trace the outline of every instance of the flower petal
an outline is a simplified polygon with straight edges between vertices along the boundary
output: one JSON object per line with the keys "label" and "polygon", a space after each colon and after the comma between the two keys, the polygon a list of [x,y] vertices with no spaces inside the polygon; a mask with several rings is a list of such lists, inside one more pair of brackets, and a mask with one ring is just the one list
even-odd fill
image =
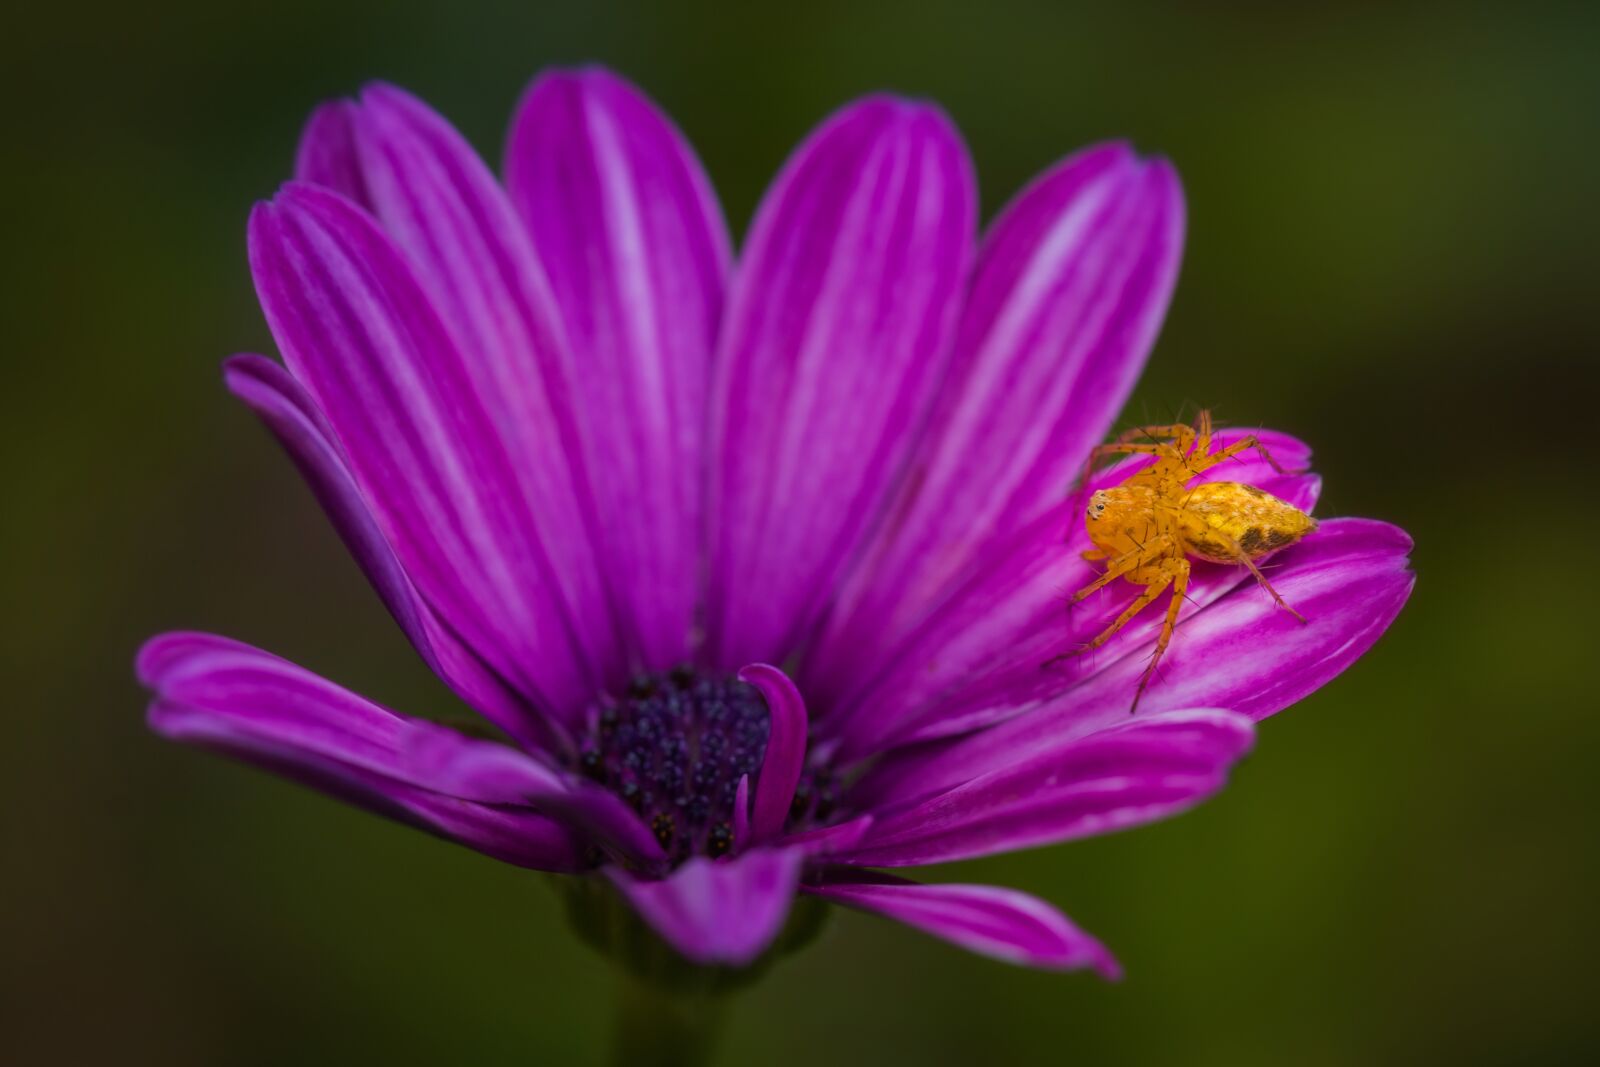
{"label": "flower petal", "polygon": [[[1141,161],[1124,145],[1106,145],[1072,156],[1024,190],[993,225],[983,242],[950,368],[912,483],[851,580],[814,651],[821,682],[855,676],[923,616],[946,586],[994,545],[1049,510],[1080,471],[1089,447],[1103,439],[1130,392],[1155,338],[1175,283],[1183,240],[1184,206],[1177,176],[1164,160]],[[804,689],[821,705],[838,695],[831,687],[815,691],[808,673]]]}
{"label": "flower petal", "polygon": [[[1323,521],[1317,532],[1275,557],[1268,576],[1283,597],[1310,621],[1301,625],[1249,581],[1181,621],[1157,678],[1146,692],[1136,718],[1177,707],[1226,706],[1259,721],[1316,691],[1360,657],[1391,624],[1410,593],[1415,577],[1407,567],[1410,538],[1394,526],[1362,518]],[[1020,753],[1057,745],[1128,718],[1128,704],[1146,660],[1139,654],[1128,654],[1025,712],[977,733],[895,752],[872,768],[851,796],[851,804],[869,806],[942,790],[1012,764]]]}
{"label": "flower petal", "polygon": [[668,664],[685,660],[699,585],[706,388],[731,257],[728,233],[710,185],[684,137],[638,90],[608,71],[592,68],[544,75],[531,87],[513,122],[506,158],[507,189],[548,276],[577,370],[572,382],[597,518],[595,530],[614,600],[645,664]]}
{"label": "flower petal", "polygon": [[1228,768],[1252,745],[1252,720],[1230,711],[1198,710],[1137,717],[1085,737],[1017,750],[1011,763],[932,797],[880,811],[856,847],[840,852],[839,861],[864,866],[909,866],[952,861],[1049,844],[1140,825],[1187,809],[1222,788]]}
{"label": "flower petal", "polygon": [[824,124],[791,158],[759,210],[731,292],[713,391],[710,585],[706,633],[712,661],[732,670],[744,662],[783,662],[826,604],[840,575],[882,514],[940,378],[973,240],[974,185],[964,147],[946,118],[929,106],[875,97],[849,107]]}
{"label": "flower petal", "polygon": [[751,825],[751,841],[763,842],[779,834],[789,813],[803,769],[807,745],[807,718],[805,704],[794,684],[781,670],[766,664],[751,664],[740,670],[737,678],[760,691],[769,710],[770,733],[757,782]]}
{"label": "flower petal", "polygon": [[587,655],[609,683],[621,684],[627,676],[595,549],[589,485],[581,471],[572,385],[575,375],[554,298],[519,219],[489,168],[450,124],[421,101],[393,86],[379,84],[366,87],[352,117],[356,146],[375,217],[409,261],[457,344],[470,385],[511,457],[536,535],[552,564],[546,596],[559,596]]}
{"label": "flower petal", "polygon": [[875,819],[870,813],[838,823],[785,835],[782,840],[783,846],[804,850],[808,857],[828,856],[849,851],[864,837]]}
{"label": "flower petal", "polygon": [[836,903],[888,917],[976,953],[1018,965],[1055,970],[1093,969],[1109,981],[1121,978],[1121,969],[1108,951],[1049,904],[1021,891],[982,885],[924,885],[884,875],[838,868],[829,871],[821,883],[802,886],[802,891]]}
{"label": "flower petal", "polygon": [[259,205],[251,220],[251,262],[262,304],[286,361],[325,415],[358,486],[406,573],[447,624],[502,677],[553,715],[575,718],[601,685],[588,653],[587,632],[568,611],[556,571],[564,556],[546,551],[562,539],[549,537],[534,514],[540,497],[522,476],[526,466],[488,408],[481,374],[448,336],[407,266],[370,218],[333,193],[310,185],[291,185],[271,204]]}
{"label": "flower petal", "polygon": [[153,638],[140,650],[137,667],[141,681],[155,692],[149,715],[150,726],[165,737],[230,754],[381,814],[427,830],[504,861],[538,869],[572,871],[581,868],[581,855],[568,829],[525,807],[483,805],[440,790],[440,783],[417,775],[400,749],[399,740],[410,721],[282,659],[237,642],[205,634],[173,633]]}
{"label": "flower petal", "polygon": [[225,362],[224,375],[228,388],[256,413],[290,455],[347,546],[402,629],[431,668],[465,700],[513,736],[526,743],[548,743],[551,735],[539,729],[538,712],[500,679],[446,627],[441,625],[431,607],[421,598],[385,538],[337,448],[325,420],[304,388],[280,365],[259,355],[239,355]]}
{"label": "flower petal", "polygon": [[323,186],[340,194],[353,203],[370,210],[372,203],[357,150],[354,126],[355,104],[345,100],[334,100],[323,104],[313,112],[304,129],[298,146],[294,171],[295,179]]}
{"label": "flower petal", "polygon": [[[1089,544],[1077,509],[1082,493],[1071,495],[1030,527],[992,546],[986,567],[953,592],[895,647],[883,652],[881,664],[816,727],[820,735],[842,737],[842,757],[862,757],[911,740],[966,731],[1006,717],[1066,690],[1078,679],[1118,657],[1153,641],[1163,613],[1153,608],[1135,619],[1112,642],[1092,656],[1071,658],[1043,669],[1048,660],[1083,644],[1112,620],[1130,598],[1122,582],[1069,609],[1067,598],[1099,574],[1080,554]],[[1258,457],[1213,468],[1200,481],[1228,479],[1253,484],[1305,510],[1313,505],[1320,482],[1311,475],[1277,474]],[[1250,578],[1240,567],[1198,566],[1185,599],[1200,607]],[[1304,469],[1310,449],[1284,434],[1257,432],[1286,470]],[[1135,463],[1103,473],[1091,485],[1118,483],[1141,464]],[[1220,445],[1238,438],[1243,431],[1229,430],[1216,435]]]}
{"label": "flower petal", "polygon": [[695,856],[664,879],[644,881],[614,867],[604,868],[623,896],[665,940],[692,962],[710,965],[740,966],[750,963],[764,951],[782,929],[796,891],[804,852],[790,849],[759,849],[719,861]]}
{"label": "flower petal", "polygon": [[429,722],[411,722],[398,741],[410,768],[437,788],[463,798],[495,805],[531,804],[585,830],[598,844],[632,864],[648,866],[663,864],[667,860],[659,843],[636,813],[616,794],[587,781],[561,773],[525,753],[496,742],[472,739]]}

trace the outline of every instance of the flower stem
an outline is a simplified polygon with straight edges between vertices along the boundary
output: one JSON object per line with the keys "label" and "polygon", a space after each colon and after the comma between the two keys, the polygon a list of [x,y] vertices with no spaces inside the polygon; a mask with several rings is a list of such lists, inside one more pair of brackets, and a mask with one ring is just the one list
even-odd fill
{"label": "flower stem", "polygon": [[725,997],[705,988],[675,990],[623,973],[620,977],[618,1018],[612,1063],[632,1067],[689,1067],[710,1062],[724,1013]]}

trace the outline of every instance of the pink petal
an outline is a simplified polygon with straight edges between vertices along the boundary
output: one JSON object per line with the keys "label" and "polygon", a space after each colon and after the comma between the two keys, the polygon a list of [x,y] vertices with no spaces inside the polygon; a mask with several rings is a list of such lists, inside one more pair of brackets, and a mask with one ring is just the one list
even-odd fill
{"label": "pink petal", "polygon": [[643,880],[615,867],[605,868],[612,881],[637,912],[671,945],[691,961],[709,965],[741,966],[753,962],[772,942],[784,925],[796,890],[804,854],[800,850],[758,849],[721,862],[702,857],[691,858],[663,880]]}
{"label": "pink petal", "polygon": [[455,796],[437,780],[418,773],[402,749],[401,737],[417,722],[388,711],[289,662],[237,642],[205,634],[173,633],[152,638],[140,651],[137,666],[140,680],[155,693],[148,716],[151,727],[163,736],[234,756],[378,813],[427,830],[504,861],[540,869],[569,871],[581,868],[581,853],[568,829],[524,806],[486,805]]}
{"label": "pink petal", "polygon": [[739,679],[760,691],[769,710],[770,731],[761,769],[758,776],[750,828],[752,842],[766,841],[780,833],[787,818],[803,770],[807,745],[807,717],[803,699],[791,680],[778,669],[766,664],[753,664],[740,669]]}
{"label": "pink petal", "polygon": [[409,268],[370,218],[336,195],[310,185],[290,185],[273,204],[259,206],[251,221],[251,262],[262,304],[288,365],[322,410],[354,479],[406,574],[448,625],[506,681],[554,715],[576,716],[601,685],[588,648],[593,637],[570,612],[560,576],[572,577],[558,537],[549,537],[548,516],[536,517],[538,494],[526,479],[529,467],[492,412],[477,360],[466,358],[447,333]]}
{"label": "pink petal", "polygon": [[643,664],[668,664],[685,660],[698,590],[706,392],[731,256],[729,240],[712,188],[684,137],[638,90],[608,71],[592,68],[544,75],[531,87],[513,122],[506,162],[508,190],[551,285],[573,357],[573,396],[596,515],[595,532],[611,595]]}
{"label": "pink petal", "polygon": [[1230,711],[1198,710],[1137,717],[1084,737],[1046,742],[1015,751],[1010,762],[951,789],[912,803],[895,805],[876,812],[872,826],[854,848],[840,851],[839,861],[864,866],[909,866],[945,862],[1045,845],[1137,826],[1185,810],[1220,789],[1232,764],[1250,748],[1253,732],[1249,718]]}
{"label": "pink petal", "polygon": [[241,355],[227,361],[224,372],[228,387],[260,417],[289,454],[384,603],[429,666],[468,703],[524,743],[551,743],[550,723],[542,723],[536,709],[501,680],[437,618],[401,566],[333,440],[332,431],[304,388],[280,365],[259,355]]}
{"label": "pink petal", "polygon": [[410,768],[449,794],[482,803],[501,805],[530,804],[584,830],[598,845],[636,865],[663,864],[666,858],[656,838],[636,813],[616,794],[593,783],[553,769],[532,756],[496,742],[471,739],[429,722],[411,723],[398,740]]}
{"label": "pink petal", "polygon": [[799,148],[774,184],[756,217],[730,296],[713,393],[710,577],[707,624],[711,660],[730,669],[747,662],[784,660],[825,605],[839,577],[881,515],[941,376],[970,253],[975,194],[966,151],[944,116],[926,105],[875,97],[840,111]]}
{"label": "pink petal", "polygon": [[[1320,688],[1365,653],[1392,622],[1409,595],[1415,577],[1408,568],[1409,537],[1391,525],[1364,519],[1326,520],[1315,534],[1273,558],[1268,574],[1278,591],[1310,621],[1301,625],[1249,581],[1181,621],[1157,678],[1146,692],[1135,720],[1170,709],[1200,706],[1227,707],[1260,721]],[[850,803],[870,806],[941,790],[1010,765],[1019,753],[1056,745],[1128,719],[1128,706],[1146,657],[1126,648],[1118,659],[1101,661],[1101,669],[1000,723],[967,736],[907,749],[880,761],[859,784]]]}
{"label": "pink petal", "polygon": [[338,193],[354,203],[370,210],[371,200],[356,145],[355,126],[355,103],[344,100],[325,102],[313,112],[302,133],[296,156],[294,172],[295,179],[323,186]]}
{"label": "pink petal", "polygon": [[[1089,546],[1077,508],[1081,494],[1065,495],[1060,504],[1028,528],[993,544],[982,568],[955,590],[896,646],[883,651],[877,672],[870,672],[816,729],[824,736],[840,736],[845,757],[864,756],[910,740],[962,732],[1005,718],[1068,689],[1078,678],[1153,640],[1163,614],[1153,607],[1135,619],[1112,642],[1091,656],[1066,659],[1045,669],[1046,662],[1094,637],[1132,597],[1122,582],[1069,609],[1068,597],[1100,573],[1079,554]],[[1306,510],[1313,505],[1320,482],[1312,476],[1276,474],[1258,457],[1213,468],[1201,480],[1242,479]],[[1249,578],[1241,568],[1203,565],[1195,573],[1186,599],[1201,607]],[[1285,435],[1259,431],[1280,464],[1293,471],[1309,463],[1309,449]],[[1118,483],[1130,470],[1126,466],[1102,474],[1096,483]],[[1219,432],[1219,445],[1235,439],[1242,431]]]}
{"label": "pink petal", "polygon": [[820,707],[839,698],[836,679],[857,677],[922,618],[958,574],[1054,506],[1079,472],[1089,448],[1103,439],[1132,389],[1155,338],[1175,282],[1183,242],[1184,205],[1177,177],[1165,161],[1141,161],[1124,145],[1107,145],[1074,155],[1033,183],[1004,211],[985,237],[958,336],[953,362],[912,480],[846,589],[811,657],[819,677],[803,676],[804,687]]}
{"label": "pink petal", "polygon": [[581,472],[574,470],[577,434],[570,382],[575,375],[552,293],[517,216],[493,174],[458,132],[426,104],[391,85],[369,85],[351,112],[355,145],[373,214],[409,261],[463,355],[469,381],[491,423],[483,429],[499,435],[513,459],[535,533],[552,564],[545,595],[559,598],[583,650],[608,682],[621,683],[627,674],[595,552],[588,486]]}
{"label": "pink petal", "polygon": [[1121,978],[1120,968],[1107,950],[1046,902],[1019,891],[983,885],[923,885],[888,876],[839,869],[830,872],[822,883],[803,887],[803,892],[858,909],[882,915],[982,955],[1023,966],[1054,970],[1092,968],[1109,981]]}

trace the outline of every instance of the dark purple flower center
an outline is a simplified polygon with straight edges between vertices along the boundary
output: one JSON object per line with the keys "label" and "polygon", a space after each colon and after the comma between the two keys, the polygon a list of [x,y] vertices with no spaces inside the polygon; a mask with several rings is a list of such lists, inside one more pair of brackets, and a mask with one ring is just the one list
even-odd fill
{"label": "dark purple flower center", "polygon": [[[641,815],[675,865],[696,853],[719,857],[734,846],[734,809],[740,778],[750,775],[753,796],[770,734],[770,712],[757,689],[730,676],[707,676],[685,667],[663,674],[641,675],[631,683],[624,697],[604,699],[590,715],[590,733],[581,746],[580,765],[585,774],[620,795]],[[790,815],[790,825],[804,824],[829,813],[833,804],[833,783],[826,773],[808,772],[802,777]]]}

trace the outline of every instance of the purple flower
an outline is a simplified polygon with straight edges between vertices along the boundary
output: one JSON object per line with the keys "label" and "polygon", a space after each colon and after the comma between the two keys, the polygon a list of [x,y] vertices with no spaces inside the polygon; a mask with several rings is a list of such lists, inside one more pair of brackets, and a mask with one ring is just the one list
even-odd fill
{"label": "purple flower", "polygon": [[[1273,583],[1311,622],[1278,611],[1241,569],[1198,565],[1177,639],[1136,716],[1127,708],[1161,613],[1141,617],[1095,655],[1040,667],[1100,628],[1132,597],[1114,585],[1069,614],[1063,598],[1091,576],[1067,487],[1120,411],[1153,342],[1178,271],[1185,209],[1172,167],[1113,143],[1073,155],[1034,181],[976,241],[976,183],[958,132],[934,106],[890,97],[865,98],[831,117],[794,153],[762,203],[737,261],[710,185],[680,133],[633,87],[594,69],[541,77],[515,115],[502,183],[444,120],[406,93],[381,85],[313,114],[289,185],[250,217],[250,268],[285,366],[253,354],[227,361],[226,383],[278,436],[405,633],[432,669],[506,737],[487,741],[385,709],[278,657],[220,637],[181,632],[152,639],[138,657],[157,732],[245,759],[519,866],[606,879],[671,946],[696,963],[746,965],[773,942],[798,892],[890,917],[977,952],[1032,966],[1118,971],[1108,951],[1046,903],[1008,888],[920,884],[880,872],[1059,842],[1162,818],[1210,796],[1251,744],[1254,724],[1315,690],[1359,657],[1391,623],[1412,587],[1406,534],[1382,522],[1336,518],[1274,560]],[[1309,509],[1319,489],[1304,444],[1263,433],[1287,475],[1248,458],[1215,472]]]}

